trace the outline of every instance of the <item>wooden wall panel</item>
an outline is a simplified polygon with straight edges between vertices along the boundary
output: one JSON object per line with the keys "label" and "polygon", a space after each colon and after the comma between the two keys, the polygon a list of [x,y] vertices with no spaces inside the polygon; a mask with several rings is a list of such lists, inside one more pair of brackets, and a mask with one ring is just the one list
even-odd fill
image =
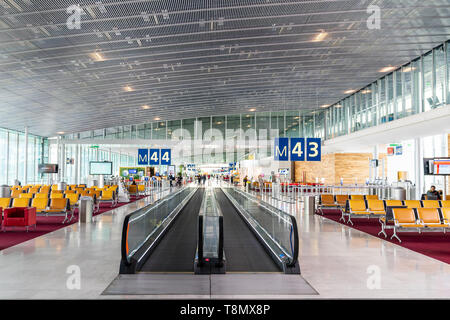
{"label": "wooden wall panel", "polygon": [[[342,177],[344,181],[344,184],[352,184],[356,182],[360,184],[365,183],[370,176],[369,161],[372,157],[372,153],[336,153],[323,155],[321,162],[295,162],[293,166],[295,168],[294,172],[295,182],[301,182],[303,177],[303,172],[306,172],[306,182],[315,182],[317,177],[320,179],[325,177],[325,184],[340,184],[340,178]],[[380,164],[379,170],[381,170],[381,159],[386,158],[386,154],[379,154]],[[387,173],[387,164],[385,167],[385,176]]]}

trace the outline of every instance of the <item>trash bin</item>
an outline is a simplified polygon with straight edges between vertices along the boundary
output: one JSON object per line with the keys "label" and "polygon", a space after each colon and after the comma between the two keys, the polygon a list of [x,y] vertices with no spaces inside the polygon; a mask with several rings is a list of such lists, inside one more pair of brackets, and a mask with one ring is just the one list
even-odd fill
{"label": "trash bin", "polygon": [[80,198],[79,211],[79,222],[84,223],[90,223],[92,220],[93,213],[94,201],[92,197],[84,196]]}
{"label": "trash bin", "polygon": [[313,215],[315,214],[315,197],[313,196],[303,196],[304,209],[304,213],[306,214]]}
{"label": "trash bin", "polygon": [[60,182],[56,185],[58,186],[58,190],[60,190],[65,191],[66,189],[67,184],[64,182]]}
{"label": "trash bin", "polygon": [[10,198],[11,196],[11,191],[10,186],[6,185],[2,185],[1,187],[0,185],[0,198]]}
{"label": "trash bin", "polygon": [[406,189],[401,187],[392,187],[390,190],[391,195],[390,199],[395,200],[406,200]]}

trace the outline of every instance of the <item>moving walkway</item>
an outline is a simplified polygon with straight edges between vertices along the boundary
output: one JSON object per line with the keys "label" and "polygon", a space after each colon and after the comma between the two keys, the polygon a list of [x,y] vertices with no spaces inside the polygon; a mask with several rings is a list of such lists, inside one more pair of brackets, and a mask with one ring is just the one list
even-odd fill
{"label": "moving walkway", "polygon": [[300,274],[298,262],[298,234],[295,218],[279,210],[236,188],[195,188],[185,187],[157,202],[132,213],[125,218],[122,239],[122,256],[120,274],[141,272],[160,273],[176,272],[180,273],[213,274],[229,272],[248,273],[268,272],[275,273]]}

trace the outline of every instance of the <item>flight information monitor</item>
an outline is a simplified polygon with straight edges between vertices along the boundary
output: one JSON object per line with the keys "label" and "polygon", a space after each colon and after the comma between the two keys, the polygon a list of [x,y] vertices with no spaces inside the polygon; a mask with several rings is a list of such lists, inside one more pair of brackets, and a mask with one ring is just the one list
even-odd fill
{"label": "flight information monitor", "polygon": [[112,175],[112,162],[103,162],[91,161],[90,164],[90,175]]}
{"label": "flight information monitor", "polygon": [[424,174],[427,175],[450,175],[450,158],[425,158],[424,161]]}
{"label": "flight information monitor", "polygon": [[433,173],[437,175],[450,175],[450,159],[435,159],[433,165],[434,163],[434,168]]}
{"label": "flight information monitor", "polygon": [[58,173],[58,164],[39,164],[38,167],[38,173]]}

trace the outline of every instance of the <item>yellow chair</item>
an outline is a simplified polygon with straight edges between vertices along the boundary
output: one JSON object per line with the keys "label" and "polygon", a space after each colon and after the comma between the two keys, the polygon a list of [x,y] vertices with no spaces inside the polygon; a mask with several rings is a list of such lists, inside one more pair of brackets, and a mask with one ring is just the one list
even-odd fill
{"label": "yellow chair", "polygon": [[403,206],[403,201],[401,200],[385,200],[385,203],[386,207],[391,206]]}
{"label": "yellow chair", "polygon": [[423,228],[423,223],[417,220],[413,208],[393,208],[394,225],[394,229],[393,227],[394,232],[390,239],[395,237],[400,243],[401,241],[399,237],[398,238],[397,232],[402,230],[405,231],[409,231],[412,229],[416,230],[420,233],[421,228]]}
{"label": "yellow chair", "polygon": [[78,206],[78,203],[80,198],[80,194],[76,193],[67,193],[65,196],[69,201],[70,206],[72,209]]}
{"label": "yellow chair", "polygon": [[350,199],[352,200],[356,200],[361,201],[365,200],[364,195],[350,195]]}
{"label": "yellow chair", "polygon": [[9,208],[11,205],[11,199],[13,198],[0,198],[0,208],[5,209],[5,208]]}
{"label": "yellow chair", "polygon": [[138,193],[137,185],[130,185],[128,188],[129,194],[132,195],[137,195]]}
{"label": "yellow chair", "polygon": [[48,208],[49,203],[49,199],[47,198],[33,198],[32,201],[31,206],[36,208],[36,212],[39,213],[45,213]]}
{"label": "yellow chair", "polygon": [[[57,215],[61,215],[65,216],[65,218],[62,223],[65,223],[66,221],[70,222],[72,220],[73,216],[73,211],[70,210],[70,206],[69,199],[65,198],[53,198],[55,199],[50,199],[50,203],[49,207],[46,211],[46,215],[50,215],[49,214],[53,216]],[[72,214],[71,215],[70,219],[68,219],[68,214]]]}
{"label": "yellow chair", "polygon": [[13,198],[12,207],[30,207],[31,199],[29,198]]}
{"label": "yellow chair", "polygon": [[50,191],[51,187],[49,186],[45,186],[47,185],[43,186],[42,186],[39,191],[39,193],[50,193]]}
{"label": "yellow chair", "polygon": [[386,214],[383,200],[367,200],[367,209],[370,214],[375,215],[384,215]]}
{"label": "yellow chair", "polygon": [[418,208],[422,207],[421,202],[420,200],[405,200],[403,201],[405,206],[407,206],[408,209]]}
{"label": "yellow chair", "polygon": [[64,198],[64,194],[62,193],[52,192],[50,195],[50,199],[60,199]]}
{"label": "yellow chair", "polygon": [[33,193],[21,193],[19,196],[19,198],[27,198],[31,199],[35,196],[34,195]]}
{"label": "yellow chair", "polygon": [[336,204],[340,206],[338,207],[344,208],[346,205],[348,199],[349,201],[349,196],[347,195],[337,195],[335,196],[336,202]]}
{"label": "yellow chair", "polygon": [[450,200],[445,200],[441,201],[441,207],[444,208],[450,208]]}
{"label": "yellow chair", "polygon": [[422,200],[422,207],[425,208],[439,208],[440,206],[440,202],[437,200]]}
{"label": "yellow chair", "polygon": [[345,215],[349,216],[348,217],[347,223],[351,223],[353,226],[353,223],[351,219],[351,216],[365,216],[369,214],[367,210],[366,204],[364,200],[348,200],[348,207],[347,209],[342,211],[343,214],[341,218],[345,221]]}
{"label": "yellow chair", "polygon": [[419,218],[419,222],[423,224],[426,228],[443,228],[444,233],[446,227],[447,229],[450,225],[448,222],[443,222],[440,217],[439,212],[437,208],[418,208],[417,210]]}
{"label": "yellow chair", "polygon": [[11,194],[11,198],[19,198],[20,196],[21,193],[22,195],[23,191],[22,189],[14,189],[16,190],[12,190]]}
{"label": "yellow chair", "polygon": [[138,194],[143,195],[145,194],[145,185],[141,184],[137,185],[137,190]]}
{"label": "yellow chair", "polygon": [[379,200],[378,195],[366,195],[365,198],[367,200]]}
{"label": "yellow chair", "polygon": [[48,193],[44,193],[38,192],[40,193],[36,193],[34,197],[35,198],[49,198],[49,194]]}
{"label": "yellow chair", "polygon": [[334,196],[329,194],[321,194],[319,198],[318,208],[318,212],[320,212],[323,216],[323,208],[339,208],[334,199]]}
{"label": "yellow chair", "polygon": [[111,207],[113,207],[117,204],[116,201],[115,192],[111,190],[112,191],[103,191],[100,196],[100,197],[97,198],[99,202],[100,203],[104,202],[111,203]]}

